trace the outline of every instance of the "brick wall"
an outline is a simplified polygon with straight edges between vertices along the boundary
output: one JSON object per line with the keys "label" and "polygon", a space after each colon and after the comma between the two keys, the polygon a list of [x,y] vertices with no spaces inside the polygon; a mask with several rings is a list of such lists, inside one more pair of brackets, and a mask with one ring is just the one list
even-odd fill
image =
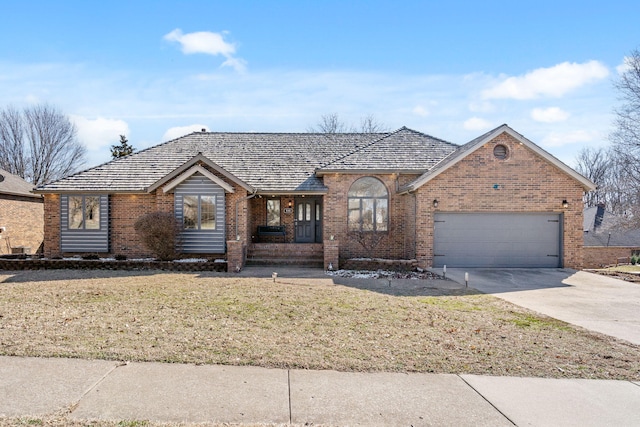
{"label": "brick wall", "polygon": [[[249,201],[250,219],[249,224],[250,242],[275,243],[293,243],[295,240],[295,235],[294,222],[295,216],[293,212],[294,200],[294,196],[283,196],[271,197],[265,196],[263,197],[255,197]],[[279,198],[281,209],[280,225],[285,227],[285,234],[284,238],[280,236],[257,236],[257,227],[260,225],[266,225],[266,201]],[[289,207],[290,202],[293,209],[291,213],[285,213],[285,209]]]}
{"label": "brick wall", "polygon": [[620,258],[626,258],[628,263],[630,257],[634,251],[640,251],[640,247],[608,247],[583,247],[584,257],[583,268],[599,268],[610,265],[615,265]]}
{"label": "brick wall", "polygon": [[[171,206],[173,203],[173,194],[165,195],[160,199],[163,204],[160,208],[157,205],[158,196],[154,194],[113,194],[109,196],[110,218],[110,245],[112,253],[125,255],[130,258],[144,258],[153,256],[144,246],[141,242],[134,228],[135,221],[145,214],[152,212],[159,211],[163,208],[167,210],[167,196],[171,196]],[[173,205],[170,210],[173,211]]]}
{"label": "brick wall", "polygon": [[[582,186],[572,178],[510,136],[504,133],[477,150],[417,190],[416,198],[418,217],[416,227],[417,242],[416,257],[422,267],[432,266],[433,256],[433,215],[436,211],[445,212],[555,212],[563,215],[563,266],[570,268],[581,268],[583,260],[583,238],[582,225],[583,221]],[[495,159],[493,149],[498,142],[508,147],[509,157],[504,160]],[[570,205],[566,209],[562,207],[562,200],[567,200]],[[433,206],[433,199],[440,201],[436,210]]]}
{"label": "brick wall", "polygon": [[[413,231],[414,223],[412,219],[407,220],[412,214],[412,205],[411,196],[397,195],[396,188],[417,177],[417,175],[404,175],[400,176],[396,174],[372,175],[328,174],[323,177],[325,186],[329,187],[329,192],[324,198],[325,215],[323,241],[327,242],[332,234],[340,243],[340,259],[345,260],[350,258],[369,257],[392,259],[402,259],[411,257],[414,245]],[[374,250],[369,250],[359,243],[355,234],[347,231],[347,195],[350,187],[355,181],[364,176],[372,176],[378,178],[386,186],[389,196],[389,218],[388,231],[382,232],[382,239]]]}
{"label": "brick wall", "polygon": [[60,255],[60,232],[61,198],[59,194],[44,194],[44,228],[45,232],[44,241],[44,257],[54,257]]}
{"label": "brick wall", "polygon": [[29,253],[35,253],[40,247],[43,242],[44,234],[44,204],[42,198],[34,198],[5,195],[0,195],[0,227],[5,227],[6,229],[2,234],[0,242],[0,254],[4,254],[11,253],[11,247],[22,247],[29,248]]}

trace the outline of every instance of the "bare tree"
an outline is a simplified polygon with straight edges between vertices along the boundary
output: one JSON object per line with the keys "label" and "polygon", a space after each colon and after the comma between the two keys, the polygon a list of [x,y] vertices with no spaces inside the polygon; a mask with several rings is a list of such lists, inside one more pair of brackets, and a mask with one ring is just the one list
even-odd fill
{"label": "bare tree", "polygon": [[610,137],[617,154],[629,168],[630,176],[636,184],[640,184],[640,50],[636,49],[625,59],[625,70],[614,84],[618,94],[618,98],[621,104],[615,111],[616,117],[614,124],[615,128]]}
{"label": "bare tree", "polygon": [[26,108],[21,112],[10,107],[0,112],[0,164],[4,168],[37,186],[46,183],[65,177],[76,171],[85,163],[86,149],[77,139],[77,131],[75,127],[67,117],[54,107],[45,104]]}
{"label": "bare tree", "polygon": [[612,170],[613,161],[609,155],[609,150],[602,148],[587,148],[582,149],[578,154],[576,158],[576,170],[584,176],[588,178],[597,185],[596,189],[585,194],[584,201],[586,207],[591,207],[606,202],[609,180]]}
{"label": "bare tree", "polygon": [[5,170],[11,173],[22,177],[26,176],[28,161],[27,154],[24,149],[24,140],[25,134],[24,123],[21,112],[11,107],[9,107],[4,110],[0,110],[0,167]]}
{"label": "bare tree", "polygon": [[329,113],[331,114],[322,115],[316,126],[311,126],[306,130],[310,133],[324,133],[329,134],[344,133],[350,131],[345,123],[341,121],[337,113]]}
{"label": "bare tree", "polygon": [[360,133],[376,133],[387,132],[388,128],[381,123],[375,118],[373,114],[369,114],[361,118],[360,125]]}
{"label": "bare tree", "polygon": [[321,118],[314,128],[314,126],[308,127],[307,131],[310,133],[323,133],[327,134],[346,133],[377,133],[387,131],[386,127],[379,122],[375,118],[372,114],[362,117],[360,121],[360,127],[348,125],[340,119],[338,113],[329,113],[331,114],[322,115]]}

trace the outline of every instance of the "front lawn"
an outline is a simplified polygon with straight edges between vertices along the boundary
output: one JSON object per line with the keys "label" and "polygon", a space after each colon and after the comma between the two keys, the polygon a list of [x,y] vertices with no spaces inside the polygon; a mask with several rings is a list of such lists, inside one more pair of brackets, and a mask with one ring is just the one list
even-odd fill
{"label": "front lawn", "polygon": [[59,270],[47,271],[3,272],[0,276],[0,355],[69,357],[210,364],[253,365],[266,367],[366,371],[461,373],[547,377],[640,379],[640,347],[599,334],[589,332],[532,312],[488,295],[434,296],[443,293],[426,288],[404,295],[372,289],[329,284],[332,279],[284,280],[260,279],[210,273],[187,273]]}

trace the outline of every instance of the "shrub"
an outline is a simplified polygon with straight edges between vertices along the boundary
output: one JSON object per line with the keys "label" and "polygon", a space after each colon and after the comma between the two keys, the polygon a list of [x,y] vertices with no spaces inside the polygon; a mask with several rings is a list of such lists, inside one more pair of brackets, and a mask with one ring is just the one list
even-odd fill
{"label": "shrub", "polygon": [[90,254],[84,254],[80,257],[84,260],[99,260],[100,258],[98,254],[88,253]]}
{"label": "shrub", "polygon": [[640,257],[637,255],[635,254],[630,257],[630,261],[632,265],[636,265],[638,262]]}
{"label": "shrub", "polygon": [[172,213],[162,212],[153,212],[144,215],[137,219],[134,225],[135,232],[139,235],[144,246],[155,255],[158,259],[164,261],[176,259],[176,248],[179,242],[179,235],[180,231],[178,223]]}

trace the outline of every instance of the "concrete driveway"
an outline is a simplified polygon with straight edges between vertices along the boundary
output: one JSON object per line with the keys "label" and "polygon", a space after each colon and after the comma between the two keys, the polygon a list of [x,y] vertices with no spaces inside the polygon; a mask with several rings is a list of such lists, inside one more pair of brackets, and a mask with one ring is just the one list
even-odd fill
{"label": "concrete driveway", "polygon": [[485,293],[491,294],[518,305],[563,321],[640,345],[640,285],[596,274],[568,269],[478,269],[448,268],[446,277],[464,285],[465,271],[469,274],[469,286]]}

